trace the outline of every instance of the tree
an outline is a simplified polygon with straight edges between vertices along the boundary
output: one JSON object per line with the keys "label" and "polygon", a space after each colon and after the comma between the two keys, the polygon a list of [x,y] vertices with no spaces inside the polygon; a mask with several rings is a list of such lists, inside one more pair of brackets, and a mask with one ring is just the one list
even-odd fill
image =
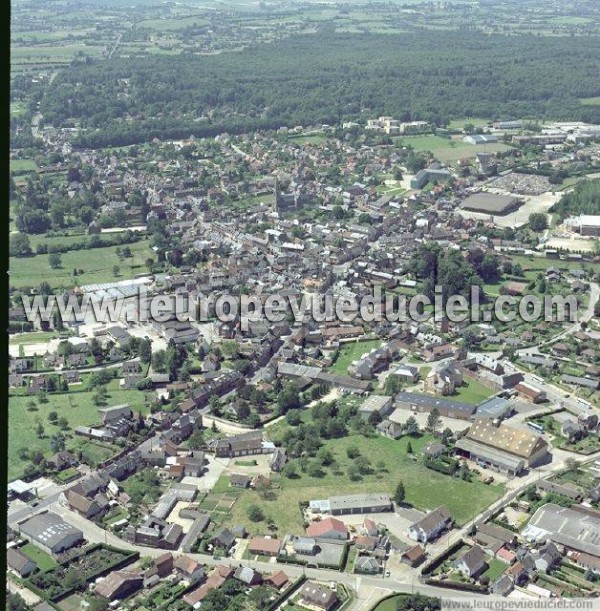
{"label": "tree", "polygon": [[42,439],[44,436],[45,431],[44,427],[41,422],[38,422],[36,426],[36,434],[39,439]]}
{"label": "tree", "polygon": [[407,454],[413,454],[413,448],[411,443],[410,440],[409,440],[407,444],[406,451]]}
{"label": "tree", "polygon": [[52,269],[57,269],[61,267],[62,262],[60,254],[56,253],[52,253],[48,255],[48,258],[49,264]]}
{"label": "tree", "polygon": [[29,611],[30,608],[22,597],[17,593],[13,593],[7,592],[6,601],[6,607],[7,611]]}
{"label": "tree", "polygon": [[407,435],[411,436],[415,436],[419,434],[419,428],[418,424],[416,420],[412,415],[407,420],[404,425],[404,430]]}
{"label": "tree", "polygon": [[254,504],[255,505],[250,505],[247,509],[247,515],[249,519],[253,522],[260,522],[265,519],[265,515],[263,511],[259,506]]}
{"label": "tree", "polygon": [[49,422],[54,424],[57,422],[58,418],[58,413],[55,411],[51,411],[48,415],[48,420]]}
{"label": "tree", "polygon": [[453,437],[453,433],[451,429],[447,427],[443,430],[441,438],[442,443],[446,445],[448,445],[450,441],[451,441]]}
{"label": "tree", "polygon": [[535,212],[529,215],[528,223],[531,230],[537,233],[541,232],[548,228],[548,222],[546,214],[542,213],[537,213]]}
{"label": "tree", "polygon": [[57,423],[59,427],[61,430],[65,430],[68,429],[69,425],[68,419],[64,417],[60,417]]}
{"label": "tree", "polygon": [[118,265],[114,265],[112,269],[113,273],[113,274],[116,278],[118,276],[120,271],[120,267]]}
{"label": "tree", "polygon": [[285,415],[289,410],[298,408],[301,406],[298,387],[296,384],[290,383],[285,385],[283,391],[279,394],[278,403],[280,414]]}
{"label": "tree", "polygon": [[433,408],[433,410],[429,413],[426,424],[426,430],[432,434],[435,434],[437,429],[441,423],[440,414],[439,410],[437,408]]}
{"label": "tree", "polygon": [[398,505],[400,505],[404,503],[405,497],[405,487],[402,481],[400,481],[397,486],[395,491],[394,498],[394,502]]}
{"label": "tree", "polygon": [[50,446],[53,452],[59,452],[65,450],[65,437],[60,432],[54,435],[53,435],[50,441]]}
{"label": "tree", "polygon": [[384,392],[388,395],[394,395],[400,392],[403,387],[403,383],[401,377],[393,374],[389,374],[386,379],[384,385]]}
{"label": "tree", "polygon": [[190,437],[188,441],[188,445],[191,450],[200,450],[205,446],[205,442],[204,435],[202,431],[195,431]]}
{"label": "tree", "polygon": [[283,470],[283,474],[289,479],[296,479],[299,477],[296,465],[294,462],[290,462],[285,465],[285,466]]}
{"label": "tree", "polygon": [[19,257],[23,257],[31,255],[32,251],[29,238],[26,233],[18,233],[10,235],[10,247],[9,252],[10,256]]}
{"label": "tree", "polygon": [[139,344],[138,349],[138,354],[140,358],[143,363],[149,363],[152,358],[152,353],[151,344],[150,340],[146,339],[142,339]]}

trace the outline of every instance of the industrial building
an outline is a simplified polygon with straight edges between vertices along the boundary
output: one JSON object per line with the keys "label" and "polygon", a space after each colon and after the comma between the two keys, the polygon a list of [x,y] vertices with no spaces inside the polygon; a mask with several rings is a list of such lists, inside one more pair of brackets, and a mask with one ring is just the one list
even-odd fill
{"label": "industrial building", "polygon": [[362,494],[335,496],[324,500],[312,500],[309,504],[310,508],[313,513],[324,513],[334,515],[356,514],[367,513],[392,511],[392,502],[389,495],[385,493],[374,493],[370,494]]}
{"label": "industrial building", "polygon": [[19,532],[33,544],[44,551],[52,555],[56,555],[84,541],[83,532],[65,521],[53,512],[48,512],[35,515],[23,523],[19,527]]}
{"label": "industrial building", "polygon": [[505,215],[519,208],[523,202],[520,198],[510,195],[501,195],[485,192],[480,192],[471,195],[464,200],[460,206],[463,210],[492,215]]}
{"label": "industrial building", "polygon": [[513,475],[518,475],[526,468],[531,468],[547,462],[550,457],[548,449],[548,443],[540,436],[530,431],[512,428],[496,420],[484,419],[477,419],[463,438],[458,440],[455,447],[458,454],[464,456],[500,471]]}

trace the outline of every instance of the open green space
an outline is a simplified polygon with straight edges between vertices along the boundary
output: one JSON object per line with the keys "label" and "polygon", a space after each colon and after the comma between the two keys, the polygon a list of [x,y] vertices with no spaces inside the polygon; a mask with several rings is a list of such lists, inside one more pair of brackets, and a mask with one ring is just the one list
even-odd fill
{"label": "open green space", "polygon": [[381,340],[377,339],[344,344],[340,349],[337,357],[330,369],[331,372],[344,375],[347,375],[348,366],[354,361],[358,359],[364,354],[368,352],[374,348],[378,348],[381,344]]}
{"label": "open green space", "polygon": [[289,139],[292,143],[293,142],[300,144],[321,144],[327,141],[326,136],[317,134],[312,135],[306,135],[290,136]]}
{"label": "open green space", "polygon": [[[93,404],[92,397],[95,393],[88,391],[82,391],[47,395],[48,403],[41,403],[33,396],[9,396],[8,407],[9,437],[8,442],[8,479],[12,480],[22,475],[26,462],[19,458],[19,449],[25,448],[31,451],[40,449],[47,458],[53,453],[50,446],[50,437],[61,429],[50,423],[48,419],[49,412],[56,411],[59,418],[66,417],[70,428],[65,431],[67,449],[77,451],[81,449],[87,456],[91,453],[92,457],[106,458],[117,450],[110,451],[104,446],[90,441],[73,433],[74,428],[81,425],[88,426],[99,422],[98,407]],[[110,390],[107,405],[129,404],[134,412],[147,413],[143,393],[136,390]],[[38,418],[44,428],[44,437],[39,439],[36,432]]]}
{"label": "open green space", "polygon": [[57,562],[48,554],[31,543],[28,543],[19,549],[28,557],[35,562],[42,571],[51,569],[57,566]]}
{"label": "open green space", "polygon": [[20,173],[30,172],[37,171],[38,167],[34,160],[30,159],[11,159],[9,164],[11,172]]}
{"label": "open green space", "polygon": [[507,565],[499,560],[495,558],[489,558],[486,560],[488,564],[488,568],[484,574],[485,576],[489,577],[491,584],[507,569]]}
{"label": "open green space", "polygon": [[495,143],[480,145],[472,145],[459,138],[450,139],[434,135],[426,135],[422,136],[417,136],[399,137],[395,139],[397,144],[403,146],[411,146],[417,151],[429,151],[441,161],[446,162],[454,161],[466,157],[474,157],[476,153],[483,152],[495,152],[505,150],[510,147],[501,143]]}
{"label": "open green space", "polygon": [[494,391],[489,388],[474,378],[468,377],[464,377],[464,385],[456,388],[455,393],[450,397],[453,399],[476,405],[480,403],[485,399],[494,394]]}
{"label": "open green space", "polygon": [[[136,274],[146,271],[145,262],[147,258],[154,258],[155,254],[151,251],[147,239],[129,245],[132,254],[130,258],[121,259],[115,252],[116,246],[68,252],[61,255],[61,267],[56,269],[50,267],[48,255],[37,255],[33,257],[10,259],[10,283],[13,288],[20,288],[26,286],[38,286],[41,282],[46,281],[54,288],[70,288],[76,284],[80,285],[121,281],[132,278]],[[83,274],[73,277],[73,269],[83,269]],[[113,272],[114,265],[119,267],[119,275],[115,276]]]}
{"label": "open green space", "polygon": [[597,97],[581,98],[580,100],[581,104],[586,105],[600,105],[600,96],[595,96]]}
{"label": "open green space", "polygon": [[[446,504],[458,523],[464,524],[500,497],[503,490],[503,485],[488,485],[478,482],[468,482],[429,470],[421,463],[410,458],[406,451],[409,439],[415,455],[433,438],[427,434],[417,439],[405,437],[397,441],[379,436],[369,438],[359,435],[351,435],[343,438],[327,440],[324,445],[333,455],[339,469],[335,472],[325,467],[323,477],[312,477],[298,470],[299,477],[294,479],[281,478],[279,489],[275,490],[274,500],[263,500],[256,491],[243,490],[226,521],[226,525],[244,524],[253,533],[263,533],[267,531],[266,522],[253,523],[248,519],[247,510],[250,505],[259,504],[268,518],[272,518],[278,528],[278,534],[303,533],[302,520],[299,504],[314,499],[325,499],[335,495],[376,492],[381,491],[393,495],[398,482],[402,480],[406,489],[406,501],[420,510],[430,510]],[[371,460],[372,473],[361,476],[360,481],[350,481],[346,471],[353,461],[346,455],[349,446],[359,447],[361,455]],[[231,492],[227,477],[221,477],[215,490]],[[375,466],[380,460],[387,466],[383,472]]]}

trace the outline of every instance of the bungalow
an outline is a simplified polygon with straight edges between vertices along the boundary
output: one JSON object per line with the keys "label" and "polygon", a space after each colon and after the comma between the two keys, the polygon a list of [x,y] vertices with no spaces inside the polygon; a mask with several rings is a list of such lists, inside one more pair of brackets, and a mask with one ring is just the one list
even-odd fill
{"label": "bungalow", "polygon": [[454,561],[454,567],[462,574],[466,577],[472,578],[476,578],[488,569],[488,565],[486,561],[486,555],[480,546],[474,546]]}
{"label": "bungalow", "polygon": [[376,413],[380,419],[382,419],[390,415],[393,410],[392,397],[384,395],[371,395],[362,403],[358,410],[359,416],[364,420],[369,420]]}
{"label": "bungalow", "polygon": [[281,548],[281,540],[268,537],[253,537],[248,544],[248,552],[252,554],[275,557],[278,556]]}
{"label": "bungalow", "polygon": [[241,474],[232,474],[230,477],[230,486],[240,488],[248,488],[252,479],[249,476]]}
{"label": "bungalow", "polygon": [[263,582],[262,576],[260,573],[251,568],[240,565],[235,571],[233,575],[233,578],[249,586],[259,585]]}
{"label": "bungalow", "polygon": [[309,537],[315,537],[340,540],[346,540],[348,537],[348,530],[343,522],[333,517],[328,517],[323,520],[314,522],[307,527],[306,532]]}
{"label": "bungalow", "polygon": [[372,574],[379,574],[382,570],[382,565],[380,561],[376,558],[372,556],[358,556],[355,561],[354,570],[355,573]]}
{"label": "bungalow", "polygon": [[17,548],[9,548],[6,553],[6,557],[7,567],[16,573],[21,577],[25,578],[39,568],[36,563]]}

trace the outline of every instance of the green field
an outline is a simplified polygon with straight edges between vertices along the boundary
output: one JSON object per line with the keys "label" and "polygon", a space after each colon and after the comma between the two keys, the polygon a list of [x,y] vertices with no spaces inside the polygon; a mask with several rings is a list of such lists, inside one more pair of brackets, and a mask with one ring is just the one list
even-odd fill
{"label": "green field", "polygon": [[368,352],[374,348],[378,348],[381,344],[381,340],[370,340],[345,344],[340,349],[337,357],[334,363],[330,368],[331,372],[344,375],[347,375],[348,366],[354,361],[358,359],[364,354]]}
{"label": "green field", "polygon": [[317,134],[313,135],[308,135],[290,136],[289,140],[298,144],[321,144],[327,141],[326,136]]}
{"label": "green field", "polygon": [[10,159],[10,168],[11,172],[19,173],[23,173],[37,171],[38,167],[34,160],[30,159]]}
{"label": "green field", "polygon": [[458,387],[455,392],[450,398],[467,403],[477,405],[490,396],[495,392],[474,378],[466,377],[464,379],[465,385]]}
{"label": "green field", "polygon": [[497,143],[481,145],[472,145],[465,142],[460,138],[451,140],[435,135],[427,135],[425,136],[420,136],[400,137],[396,139],[397,144],[405,146],[410,145],[417,151],[429,151],[441,161],[446,162],[455,161],[462,158],[470,157],[474,157],[476,153],[483,152],[495,152],[505,150],[510,147],[501,143]]}
{"label": "green field", "polygon": [[[9,438],[8,443],[8,478],[11,480],[21,476],[26,463],[18,457],[19,448],[39,449],[47,456],[51,456],[50,437],[60,430],[48,422],[48,414],[52,411],[56,411],[59,417],[67,418],[70,430],[65,431],[68,449],[83,449],[86,454],[92,454],[93,459],[103,459],[112,452],[99,444],[91,443],[83,437],[75,436],[72,430],[77,426],[99,423],[98,409],[92,402],[93,391],[83,391],[58,394],[49,394],[47,403],[40,404],[33,396],[9,396],[8,407]],[[135,390],[109,390],[108,406],[129,403],[134,411],[147,412],[142,392]],[[43,440],[37,437],[35,430],[38,417],[45,429]],[[27,405],[31,400],[35,401],[36,411],[28,411]]]}
{"label": "green field", "polygon": [[166,31],[174,31],[187,28],[191,26],[204,26],[209,23],[201,17],[191,15],[179,18],[152,19],[148,19],[141,21],[136,24],[136,27],[142,29],[150,29],[157,30],[161,32]]}
{"label": "green field", "polygon": [[494,558],[489,558],[485,561],[487,561],[489,568],[485,571],[484,575],[490,578],[490,582],[492,583],[501,576],[507,568],[506,564]]}
{"label": "green field", "polygon": [[[80,285],[120,281],[132,278],[136,274],[146,271],[145,262],[146,258],[154,258],[155,254],[150,249],[146,239],[129,245],[132,254],[130,258],[120,259],[115,252],[116,246],[68,252],[61,255],[61,268],[55,269],[51,268],[49,264],[48,255],[39,255],[32,257],[10,259],[10,287],[19,288],[26,286],[38,286],[41,282],[46,281],[54,288],[70,288],[76,284]],[[74,268],[83,269],[84,273],[74,278],[72,274]],[[118,277],[113,275],[113,266],[117,266],[121,269]]]}
{"label": "green field", "polygon": [[600,105],[600,96],[596,96],[596,97],[585,98],[581,98],[580,100],[581,104],[586,105]]}
{"label": "green field", "polygon": [[[315,499],[322,499],[334,495],[382,491],[393,494],[397,483],[402,479],[406,488],[406,501],[421,510],[431,510],[443,504],[447,505],[458,523],[464,524],[500,497],[504,488],[500,485],[489,486],[478,482],[468,482],[432,471],[407,456],[406,449],[409,438],[405,437],[397,441],[380,436],[369,438],[357,435],[326,441],[325,445],[333,454],[342,474],[336,475],[326,468],[324,477],[314,478],[300,472],[301,477],[297,479],[281,478],[281,487],[276,493],[276,500],[263,501],[256,492],[247,490],[242,492],[226,521],[226,525],[244,524],[253,533],[265,532],[265,523],[252,524],[245,513],[249,505],[260,504],[267,516],[273,519],[277,525],[279,534],[303,532],[299,503]],[[346,471],[352,460],[347,457],[346,449],[350,446],[356,446],[371,462],[374,472],[355,482],[349,480]],[[418,454],[424,444],[433,438],[426,435],[420,438],[410,438],[414,453]],[[220,478],[217,490],[230,492],[227,478]],[[386,472],[378,473],[375,464],[381,460],[388,466]]]}
{"label": "green field", "polygon": [[35,562],[42,571],[49,570],[57,566],[57,562],[48,554],[31,543],[28,543],[19,549],[28,557]]}

